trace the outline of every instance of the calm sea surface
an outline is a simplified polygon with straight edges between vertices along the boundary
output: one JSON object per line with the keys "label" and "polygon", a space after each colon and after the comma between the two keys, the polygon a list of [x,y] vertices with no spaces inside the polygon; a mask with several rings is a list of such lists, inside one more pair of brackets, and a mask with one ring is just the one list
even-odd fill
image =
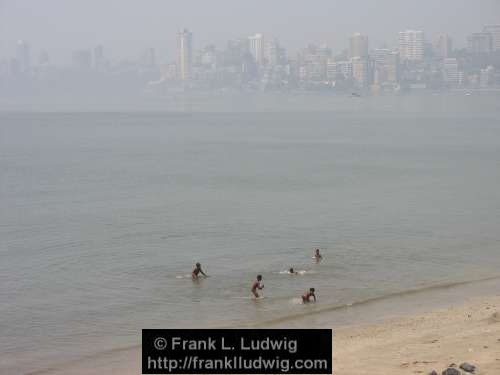
{"label": "calm sea surface", "polygon": [[[380,112],[170,113],[0,113],[0,373],[18,374],[105,351],[141,344],[141,328],[163,327],[260,326],[289,320],[292,326],[294,317],[390,294],[445,283],[479,279],[500,274],[500,114],[476,112]],[[264,299],[255,302],[248,298],[251,282],[259,272],[264,276]],[[315,306],[300,306],[293,300],[310,287],[316,287],[319,303]],[[198,260],[211,277],[197,284],[187,277]],[[317,265],[311,258],[314,248],[321,248],[325,259]],[[292,266],[307,273],[294,277],[279,272]]]}

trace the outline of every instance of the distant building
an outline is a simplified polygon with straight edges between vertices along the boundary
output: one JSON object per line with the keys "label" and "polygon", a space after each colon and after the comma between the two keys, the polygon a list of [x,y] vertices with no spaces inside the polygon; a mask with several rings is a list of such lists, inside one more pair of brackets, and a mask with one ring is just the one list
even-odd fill
{"label": "distant building", "polygon": [[447,34],[443,33],[437,35],[434,41],[433,48],[434,46],[434,52],[437,57],[441,59],[449,58],[452,51],[452,41],[451,37]]}
{"label": "distant building", "polygon": [[268,63],[272,66],[285,64],[286,60],[286,52],[285,50],[279,43],[276,39],[270,41],[267,45],[266,54],[266,59]]}
{"label": "distant building", "polygon": [[263,34],[255,34],[255,35],[248,37],[249,45],[249,50],[254,59],[254,60],[258,65],[262,65],[264,62],[264,38]]}
{"label": "distant building", "polygon": [[471,34],[467,38],[467,48],[469,53],[474,54],[483,54],[492,52],[493,42],[493,38],[491,33],[485,32],[480,32]]}
{"label": "distant building", "polygon": [[399,81],[399,76],[400,72],[399,69],[400,61],[399,54],[396,52],[391,52],[387,57],[386,66],[385,64],[386,74],[386,81],[390,83],[391,84],[396,85]]}
{"label": "distant building", "polygon": [[358,86],[364,87],[368,85],[368,63],[366,59],[361,57],[353,57],[352,60],[352,76],[354,80]]}
{"label": "distant building", "polygon": [[372,51],[370,56],[374,61],[377,65],[382,65],[386,63],[387,57],[391,52],[391,50],[386,48],[377,48]]}
{"label": "distant building", "polygon": [[331,58],[330,57],[327,61],[326,76],[328,81],[335,81],[337,76],[337,64],[335,59]]}
{"label": "distant building", "polygon": [[149,48],[145,50],[143,56],[143,64],[146,66],[152,67],[156,66],[156,50],[153,48]]}
{"label": "distant building", "polygon": [[500,25],[488,25],[484,27],[483,32],[491,34],[492,38],[492,49],[496,51],[500,51]]}
{"label": "distant building", "polygon": [[352,35],[349,39],[350,53],[350,58],[358,58],[356,57],[366,58],[368,55],[368,48],[369,50],[368,41],[368,37],[358,33]]}
{"label": "distant building", "polygon": [[46,50],[42,50],[40,53],[38,61],[38,64],[41,66],[46,66],[48,65],[50,60],[48,52]]}
{"label": "distant building", "polygon": [[187,30],[188,29],[184,29],[177,33],[177,64],[179,76],[180,80],[187,80],[191,78],[192,60],[192,33]]}
{"label": "distant building", "polygon": [[485,88],[493,84],[495,69],[491,66],[486,67],[488,68],[482,69],[481,68],[479,81],[482,88]]}
{"label": "distant building", "polygon": [[84,49],[82,50],[78,50],[73,52],[72,60],[75,67],[79,69],[84,69],[86,70],[91,68],[92,64],[92,55],[90,50]]}
{"label": "distant building", "polygon": [[412,30],[407,30],[399,33],[399,52],[401,61],[422,61],[424,57],[424,35],[422,31]]}
{"label": "distant building", "polygon": [[16,49],[18,68],[20,73],[27,73],[30,71],[31,67],[31,63],[30,48],[28,44],[24,41],[20,39],[17,43]]}
{"label": "distant building", "polygon": [[337,74],[341,74],[345,79],[349,79],[352,78],[353,70],[352,65],[352,61],[342,60],[344,61],[337,61],[336,66],[337,70]]}
{"label": "distant building", "polygon": [[391,88],[395,87],[399,81],[399,53],[388,49],[377,49],[373,51],[372,57],[374,61],[374,76],[375,84],[382,86],[387,86]]}
{"label": "distant building", "polygon": [[178,77],[178,71],[177,66],[174,62],[169,64],[165,64],[160,67],[161,77],[162,80],[171,81],[176,80]]}
{"label": "distant building", "polygon": [[103,69],[105,64],[104,57],[104,49],[102,45],[99,45],[94,48],[94,68],[97,70],[101,70]]}
{"label": "distant building", "polygon": [[459,80],[460,76],[459,71],[459,66],[458,62],[456,58],[445,58],[443,61],[443,78],[446,84],[454,86],[459,84]]}

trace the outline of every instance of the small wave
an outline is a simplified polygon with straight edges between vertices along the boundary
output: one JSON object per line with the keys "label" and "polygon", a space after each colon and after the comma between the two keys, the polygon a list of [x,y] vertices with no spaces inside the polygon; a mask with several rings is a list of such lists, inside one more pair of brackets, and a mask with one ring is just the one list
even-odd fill
{"label": "small wave", "polygon": [[[294,274],[302,275],[314,273],[313,271],[301,270],[297,271],[295,271]],[[292,275],[292,273],[288,270],[284,270],[277,273],[281,274],[285,274]]]}
{"label": "small wave", "polygon": [[435,284],[418,288],[409,289],[387,294],[341,304],[325,306],[311,310],[271,319],[258,323],[258,326],[267,325],[271,325],[299,319],[314,315],[316,315],[369,304],[376,302],[409,295],[437,290],[450,288],[500,279],[500,275],[485,278],[462,281]]}

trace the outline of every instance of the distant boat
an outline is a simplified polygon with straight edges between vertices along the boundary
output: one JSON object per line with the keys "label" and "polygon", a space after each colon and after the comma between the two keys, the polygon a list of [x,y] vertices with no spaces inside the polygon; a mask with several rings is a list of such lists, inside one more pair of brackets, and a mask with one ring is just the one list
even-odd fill
{"label": "distant boat", "polygon": [[357,93],[352,93],[352,95],[351,93],[352,97],[361,97],[361,95]]}
{"label": "distant boat", "polygon": [[464,95],[469,96],[473,95],[469,92],[468,92]]}

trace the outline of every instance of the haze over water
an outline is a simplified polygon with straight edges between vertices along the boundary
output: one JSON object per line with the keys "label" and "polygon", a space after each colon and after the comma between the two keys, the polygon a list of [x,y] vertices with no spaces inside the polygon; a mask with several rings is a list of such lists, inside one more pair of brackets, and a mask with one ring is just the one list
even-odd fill
{"label": "haze over water", "polygon": [[[443,283],[480,279],[498,274],[500,235],[500,111],[493,105],[499,96],[486,98],[447,98],[444,106],[441,99],[400,98],[400,105],[385,111],[369,110],[371,99],[335,100],[330,104],[337,112],[303,112],[299,111],[202,113],[132,112],[106,113],[37,113],[5,112],[0,114],[0,183],[1,191],[0,232],[0,297],[2,372],[23,371],[49,367],[62,361],[62,353],[70,360],[126,346],[140,345],[142,328],[154,328],[263,325],[285,320],[293,325],[293,317],[372,298]],[[258,272],[264,275],[265,299],[256,302],[248,299],[250,284]],[[292,302],[311,286],[316,287],[319,303],[315,306],[300,306]],[[198,260],[211,277],[195,285],[187,275]],[[325,259],[317,265],[311,258],[314,248],[320,248]],[[308,273],[293,277],[279,272],[291,267]]]}

